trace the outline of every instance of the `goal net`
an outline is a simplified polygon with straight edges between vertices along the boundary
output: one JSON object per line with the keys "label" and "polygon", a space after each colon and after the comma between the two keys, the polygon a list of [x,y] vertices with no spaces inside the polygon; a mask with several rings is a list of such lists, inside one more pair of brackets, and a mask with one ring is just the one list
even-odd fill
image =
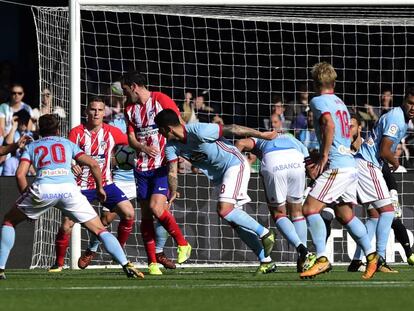
{"label": "goal net", "polygon": [[[141,71],[147,78],[150,90],[158,90],[170,95],[180,106],[184,101],[186,91],[204,95],[206,104],[215,110],[209,114],[220,116],[226,124],[235,123],[260,129],[269,128],[274,96],[279,96],[284,104],[285,114],[284,126],[290,128],[298,135],[302,129],[295,117],[307,111],[308,97],[313,95],[309,71],[315,63],[322,61],[331,62],[338,72],[336,91],[350,109],[356,109],[365,118],[368,129],[372,125],[369,104],[378,115],[385,104],[380,98],[383,91],[389,88],[395,104],[401,102],[408,82],[414,80],[414,57],[410,51],[414,50],[414,22],[412,8],[258,6],[127,6],[81,6],[81,89],[81,102],[69,103],[69,14],[67,8],[32,7],[37,32],[40,70],[40,88],[49,88],[54,96],[53,105],[61,106],[69,117],[73,106],[80,105],[84,109],[87,97],[92,95],[109,96],[112,85],[122,73],[133,69]],[[172,210],[194,250],[190,263],[211,264],[227,264],[256,263],[257,259],[243,244],[228,225],[219,219],[215,211],[216,197],[205,177],[188,173],[179,176],[182,196]],[[60,211],[51,211],[36,223],[32,267],[47,267],[53,264],[55,235],[61,219]],[[247,211],[265,225],[275,227],[268,214],[260,179],[258,173],[252,173],[249,189],[252,200],[246,207]],[[348,262],[355,246],[351,237],[336,222],[328,246],[332,262]],[[400,174],[400,200],[404,210],[404,222],[410,231],[414,228],[412,206],[414,191],[412,187],[413,173]],[[134,262],[143,263],[147,260],[137,224],[126,246],[127,257]],[[278,261],[292,263],[296,261],[295,252],[279,234],[276,248],[271,257]],[[387,261],[400,261],[406,257],[391,235]],[[101,252],[94,264],[103,265],[110,263],[112,259]],[[177,250],[169,239],[165,251],[167,255],[174,258]],[[82,250],[87,247],[88,234],[82,230]],[[63,118],[62,133],[69,131],[69,122]],[[118,222],[113,222],[112,231],[116,232]],[[409,136],[406,142],[410,150],[412,144]]]}

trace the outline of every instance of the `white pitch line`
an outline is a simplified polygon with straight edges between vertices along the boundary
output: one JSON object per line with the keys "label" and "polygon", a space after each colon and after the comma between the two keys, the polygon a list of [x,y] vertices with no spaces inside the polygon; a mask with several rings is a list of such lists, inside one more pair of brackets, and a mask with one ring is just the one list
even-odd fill
{"label": "white pitch line", "polygon": [[284,287],[288,286],[291,287],[326,287],[334,285],[338,287],[354,287],[367,288],[390,287],[412,287],[414,286],[413,282],[405,281],[374,281],[360,282],[356,281],[344,282],[317,282],[309,280],[311,281],[297,282],[258,282],[256,281],[251,284],[227,283],[215,284],[201,284],[193,285],[189,284],[187,285],[183,284],[145,285],[119,286],[90,286],[56,287],[14,288],[8,287],[0,288],[0,291],[22,291],[45,290],[123,290],[128,290],[135,289],[139,290],[146,289],[180,289],[203,288],[209,289],[210,288],[261,288]]}

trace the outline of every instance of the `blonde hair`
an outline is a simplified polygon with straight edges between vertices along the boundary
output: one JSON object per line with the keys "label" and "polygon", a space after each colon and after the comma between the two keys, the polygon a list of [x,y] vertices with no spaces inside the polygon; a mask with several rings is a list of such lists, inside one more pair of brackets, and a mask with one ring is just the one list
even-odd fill
{"label": "blonde hair", "polygon": [[322,62],[314,65],[311,72],[312,73],[312,77],[317,88],[317,89],[328,88],[333,88],[335,87],[335,83],[337,76],[337,74],[335,70],[332,65],[326,62]]}

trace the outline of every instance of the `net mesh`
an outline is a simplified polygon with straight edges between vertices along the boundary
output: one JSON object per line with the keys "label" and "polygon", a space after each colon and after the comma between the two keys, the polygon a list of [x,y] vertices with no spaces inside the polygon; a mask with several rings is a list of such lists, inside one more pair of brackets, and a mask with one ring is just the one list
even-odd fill
{"label": "net mesh", "polygon": [[[338,75],[336,92],[350,108],[359,111],[365,119],[367,131],[373,124],[371,110],[379,116],[385,104],[381,97],[382,90],[389,89],[393,102],[399,104],[402,100],[407,82],[414,79],[414,59],[410,53],[414,43],[414,21],[411,7],[382,8],[366,7],[256,7],[152,6],[113,6],[84,6],[81,13],[81,103],[71,103],[85,108],[88,97],[94,95],[109,96],[112,83],[124,72],[132,69],[141,71],[147,78],[150,90],[165,92],[182,107],[186,91],[204,95],[206,104],[215,111],[207,113],[210,119],[218,114],[226,124],[235,123],[261,129],[269,127],[274,97],[278,95],[284,103],[285,115],[284,125],[298,135],[303,131],[295,117],[307,109],[308,97],[313,92],[309,73],[314,63],[327,60],[336,68]],[[183,197],[174,209],[174,213],[185,234],[194,246],[194,263],[225,262],[251,262],[256,260],[235,235],[231,228],[219,220],[215,211],[215,197],[211,187],[204,177],[188,173],[181,177]],[[69,25],[67,8],[33,7],[38,39],[40,72],[40,88],[50,88],[54,96],[53,105],[64,107],[67,117],[70,113],[68,42]],[[47,266],[54,262],[54,235],[60,221],[60,214],[54,210],[39,221],[36,228],[33,266]],[[262,224],[271,225],[258,174],[253,174],[249,188],[252,202],[246,207],[249,213],[259,219]],[[130,259],[136,262],[146,261],[138,228],[134,228],[135,235],[128,242],[126,250]],[[340,227],[333,244],[335,261],[348,261],[348,239]],[[280,238],[273,259],[290,262],[294,261],[294,251]],[[402,180],[403,205],[408,207],[413,191],[408,181]],[[175,248],[169,241],[165,253],[175,256]],[[65,118],[62,123],[62,132],[66,133],[69,128]],[[412,149],[412,137],[405,139],[408,150]],[[412,224],[412,214],[405,212],[408,224]],[[87,234],[83,232],[82,248],[86,247]],[[109,262],[111,258],[101,257],[96,263]]]}

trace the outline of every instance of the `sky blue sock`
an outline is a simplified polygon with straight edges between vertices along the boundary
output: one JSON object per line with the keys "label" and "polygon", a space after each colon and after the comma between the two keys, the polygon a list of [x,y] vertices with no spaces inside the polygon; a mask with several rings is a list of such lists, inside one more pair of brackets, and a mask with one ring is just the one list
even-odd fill
{"label": "sky blue sock", "polygon": [[99,234],[99,237],[108,253],[120,264],[124,266],[128,261],[123,250],[120,245],[117,239],[110,233],[106,231],[104,231]]}
{"label": "sky blue sock", "polygon": [[3,225],[0,230],[0,234],[1,238],[0,243],[0,269],[5,269],[6,264],[11,250],[14,244],[15,238],[15,231],[14,227],[10,226]]}
{"label": "sky blue sock", "polygon": [[308,230],[306,222],[306,219],[302,216],[301,216],[293,219],[292,220],[296,232],[301,241],[304,246],[307,246],[307,238]]}
{"label": "sky blue sock", "polygon": [[256,233],[244,228],[239,226],[235,226],[234,228],[240,238],[257,256],[261,262],[265,259],[263,246]]}
{"label": "sky blue sock", "polygon": [[360,219],[354,216],[351,221],[346,224],[345,227],[348,231],[357,244],[359,244],[366,255],[367,255],[375,251],[375,250],[371,245],[371,241],[368,235],[367,230],[363,223],[362,223]]}
{"label": "sky blue sock", "polygon": [[246,212],[239,208],[235,208],[227,214],[224,218],[226,220],[242,227],[246,229],[248,229],[254,232],[259,236],[261,237],[269,231],[246,213]]}
{"label": "sky blue sock", "polygon": [[312,237],[313,244],[315,245],[317,258],[321,257],[322,256],[327,256],[326,251],[326,234],[327,236],[326,228],[325,224],[320,214],[318,212],[317,214],[313,214],[306,217],[308,227]]}
{"label": "sky blue sock", "polygon": [[98,248],[100,244],[100,242],[97,236],[91,233],[90,236],[90,240],[88,248],[92,251],[95,252],[97,252]]}
{"label": "sky blue sock", "polygon": [[163,252],[164,247],[169,236],[168,232],[167,231],[158,220],[155,223],[155,236],[156,246],[155,244],[156,249],[156,253],[160,253]]}
{"label": "sky blue sock", "polygon": [[[365,223],[365,227],[366,227],[369,239],[372,242],[373,237],[376,231],[377,224],[378,222],[378,218],[368,218]],[[364,253],[361,247],[357,244],[357,247],[354,255],[353,260],[362,260]]]}
{"label": "sky blue sock", "polygon": [[389,235],[394,217],[394,211],[390,212],[382,212],[380,215],[377,226],[376,231],[376,247],[377,253],[385,259],[386,253],[386,248]]}
{"label": "sky blue sock", "polygon": [[293,224],[290,220],[290,219],[285,216],[278,218],[275,222],[276,226],[278,229],[292,246],[297,247],[302,243],[296,232],[295,228]]}

